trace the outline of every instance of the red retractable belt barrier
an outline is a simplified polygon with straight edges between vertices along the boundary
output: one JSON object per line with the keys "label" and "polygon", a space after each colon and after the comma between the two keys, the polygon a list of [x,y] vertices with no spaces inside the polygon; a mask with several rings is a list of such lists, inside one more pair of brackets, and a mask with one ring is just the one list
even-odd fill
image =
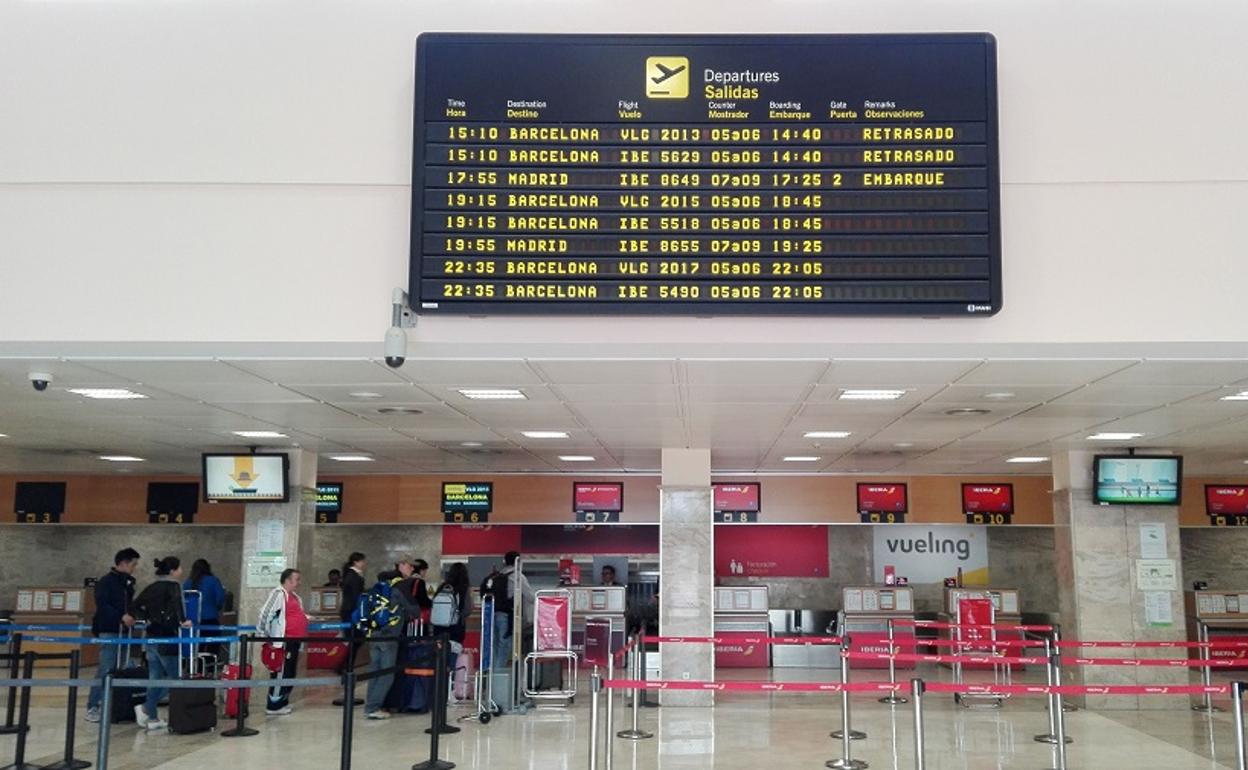
{"label": "red retractable belt barrier", "polygon": [[902,683],[879,682],[835,683],[801,682],[762,682],[740,681],[718,682],[676,680],[672,681],[606,680],[600,684],[607,689],[694,690],[764,692],[863,692],[867,693],[890,692],[900,690],[909,685]]}
{"label": "red retractable belt barrier", "polygon": [[841,643],[841,637],[813,636],[776,637],[772,636],[740,636],[735,634],[730,637],[719,636],[701,637],[671,636],[647,636],[642,640],[647,643],[665,643],[669,644],[684,643],[698,643],[719,644],[729,642],[755,644],[821,645],[836,645]]}
{"label": "red retractable belt barrier", "polygon": [[1062,662],[1067,665],[1094,666],[1170,667],[1185,668],[1224,667],[1228,668],[1240,666],[1241,662],[1233,659],[1211,659],[1207,660],[1148,658],[1119,659],[1115,658],[1090,658],[1070,656],[1062,656]]}
{"label": "red retractable belt barrier", "polygon": [[[1048,661],[1042,656],[1011,657],[1007,656],[981,655],[941,655],[919,654],[899,654],[891,656],[894,660],[901,662],[914,662],[980,664],[999,664],[1044,665]],[[862,653],[850,652],[845,656],[852,660],[886,660],[890,657],[889,653]]]}
{"label": "red retractable belt barrier", "polygon": [[1202,686],[1198,685],[1178,685],[1174,686],[1158,685],[1063,685],[1059,686],[1037,685],[1015,685],[993,684],[978,685],[936,682],[925,682],[924,689],[930,692],[964,694],[1059,695],[1095,695],[1228,695],[1231,689],[1229,685]]}
{"label": "red retractable belt barrier", "polygon": [[1136,641],[1124,642],[1102,641],[1082,641],[1062,640],[1057,643],[1058,648],[1117,648],[1128,649],[1132,648],[1143,649],[1190,649],[1194,648],[1223,649],[1248,649],[1248,641],[1216,641],[1206,642],[1184,641]]}
{"label": "red retractable belt barrier", "polygon": [[1050,625],[992,624],[964,624],[914,620],[908,619],[896,619],[892,622],[897,626],[911,626],[941,630],[952,630],[956,629],[971,630],[989,630],[1018,631],[1049,632],[1053,631],[1054,627]]}

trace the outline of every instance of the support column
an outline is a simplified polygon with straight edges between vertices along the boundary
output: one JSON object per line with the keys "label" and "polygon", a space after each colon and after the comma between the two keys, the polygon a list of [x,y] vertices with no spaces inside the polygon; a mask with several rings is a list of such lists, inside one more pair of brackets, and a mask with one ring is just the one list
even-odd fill
{"label": "support column", "polygon": [[[713,504],[710,471],[710,451],[701,449],[663,449],[662,454],[662,485],[660,491],[660,600],[659,617],[661,634],[669,636],[710,636],[713,632]],[[681,644],[661,646],[661,666],[664,679],[709,681],[714,678],[714,650],[711,644]],[[713,704],[713,693],[700,691],[663,691],[660,703],[665,706],[709,706]]]}
{"label": "support column", "polygon": [[[1093,452],[1070,452],[1053,456],[1056,559],[1063,638],[1072,640],[1157,641],[1184,641],[1186,637],[1178,506],[1104,506],[1094,503]],[[1142,553],[1141,532],[1143,524],[1152,549],[1164,547],[1164,560],[1172,561],[1175,573],[1174,589],[1157,598],[1169,606],[1169,624],[1151,623],[1146,610],[1146,592],[1138,589],[1137,574],[1140,558],[1153,555]],[[1189,684],[1189,669],[1161,667],[1069,667],[1062,672],[1069,684]],[[1182,698],[1087,696],[1087,707],[1095,709],[1188,709],[1188,702]],[[1182,650],[1085,650],[1084,656],[1113,657],[1184,657]]]}
{"label": "support column", "polygon": [[[246,506],[240,591],[237,600],[240,624],[251,625],[255,623],[260,609],[272,589],[279,584],[276,577],[262,585],[252,585],[249,579],[252,563],[270,563],[274,556],[283,560],[286,568],[312,569],[315,540],[315,491],[318,459],[315,453],[294,449],[287,453],[290,458],[290,501],[280,504],[250,504]],[[312,585],[318,576],[304,572],[304,586]],[[275,536],[280,525],[280,542]]]}

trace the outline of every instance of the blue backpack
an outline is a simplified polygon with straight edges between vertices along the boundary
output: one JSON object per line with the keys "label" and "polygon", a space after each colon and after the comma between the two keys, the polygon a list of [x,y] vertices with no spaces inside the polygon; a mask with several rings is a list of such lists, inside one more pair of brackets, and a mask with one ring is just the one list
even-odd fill
{"label": "blue backpack", "polygon": [[379,630],[401,625],[403,618],[402,609],[393,597],[393,588],[400,580],[396,579],[388,582],[379,580],[368,592],[361,595],[351,617],[352,628],[359,635],[370,637]]}

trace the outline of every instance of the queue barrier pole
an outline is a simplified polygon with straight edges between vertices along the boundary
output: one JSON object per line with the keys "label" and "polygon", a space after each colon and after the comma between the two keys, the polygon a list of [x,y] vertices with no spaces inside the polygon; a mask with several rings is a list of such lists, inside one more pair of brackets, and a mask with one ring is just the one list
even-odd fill
{"label": "queue barrier pole", "polygon": [[[842,717],[842,728],[829,733],[831,738],[838,740],[863,740],[867,738],[867,733],[851,729],[849,717],[850,709],[848,688],[842,688],[841,693]],[[840,683],[846,686],[849,682],[849,660],[850,640],[849,636],[843,636],[840,648]],[[844,770],[851,770],[849,767]]]}
{"label": "queue barrier pole", "polygon": [[588,759],[588,770],[598,770],[598,730],[601,689],[601,680],[598,666],[594,665],[591,675],[591,702],[589,732]]}
{"label": "queue barrier pole", "polygon": [[[639,712],[645,697],[645,689],[641,687],[635,687],[633,691],[632,712],[632,721],[631,728],[619,732],[615,736],[628,740],[642,740],[652,738],[653,734],[639,728]],[[634,649],[634,653],[632,657],[632,669],[634,681],[639,682],[644,681],[645,677],[644,660],[644,642],[639,631],[637,638],[639,643]]]}
{"label": "queue barrier pole", "polygon": [[[21,686],[16,745],[13,764],[4,767],[3,770],[39,770],[38,766],[29,764],[25,762],[26,747],[29,730],[29,717],[31,693],[30,684]],[[30,651],[22,654],[22,671],[24,679],[29,680],[33,678],[36,654]]]}
{"label": "queue barrier pole", "polygon": [[[1212,654],[1208,644],[1210,640],[1208,627],[1205,623],[1198,621],[1197,627],[1198,633],[1198,642],[1204,643],[1199,647],[1199,659],[1207,662],[1212,660]],[[1223,711],[1212,703],[1212,694],[1206,693],[1200,703],[1192,706],[1193,711],[1208,713],[1213,713]],[[1201,675],[1201,681],[1203,685],[1208,686],[1212,684],[1211,665],[1207,665],[1202,668]]]}
{"label": "queue barrier pole", "polygon": [[[890,653],[888,662],[889,676],[889,683],[896,685],[896,656],[898,649],[895,644],[895,628],[893,618],[888,618],[887,623],[887,628],[889,648]],[[880,703],[892,706],[904,704],[908,702],[906,698],[899,695],[897,690],[890,692],[885,696],[879,699]]]}
{"label": "queue barrier pole", "polygon": [[[608,692],[605,705],[606,713],[605,717],[606,723],[604,736],[605,770],[613,770],[614,762],[613,740],[614,728],[614,698],[612,693]],[[608,651],[607,660],[607,680],[614,680],[614,655]],[[594,740],[597,741],[597,733]]]}
{"label": "queue barrier pole", "polygon": [[[841,739],[842,754],[840,758],[827,761],[825,766],[834,770],[866,770],[869,763],[852,758],[852,742],[856,731],[851,729],[851,721],[849,695],[847,686],[849,682],[849,674],[847,653],[849,641],[847,637],[843,640],[841,651],[841,667],[840,680],[842,687],[841,693],[842,707],[842,722],[841,729],[833,733],[832,737]],[[866,733],[858,733],[862,738],[866,738]]]}
{"label": "queue barrier pole", "polygon": [[350,770],[352,761],[354,718],[353,695],[355,688],[355,671],[349,666],[343,676],[342,721],[342,737],[340,747],[340,770]]}
{"label": "queue barrier pole", "polygon": [[424,731],[430,735],[430,756],[428,760],[414,764],[411,770],[449,770],[455,767],[454,763],[439,758],[440,748],[440,736],[444,733],[458,733],[461,729],[446,725],[447,686],[447,660],[448,634],[442,633],[435,640],[435,689],[434,702],[431,711],[431,727]]}
{"label": "queue barrier pole", "polygon": [[[1053,652],[1059,652],[1062,645],[1060,625],[1054,624],[1049,633],[1053,643]],[[1072,701],[1058,701],[1061,710],[1068,712],[1073,712],[1079,709]],[[1060,660],[1058,665],[1060,668]]]}
{"label": "queue barrier pole", "polygon": [[1061,691],[1062,681],[1060,654],[1054,652],[1052,656],[1054,687],[1053,696],[1055,705],[1056,721],[1056,740],[1054,745],[1056,760],[1056,770],[1067,770],[1067,757],[1066,746],[1068,742],[1065,729],[1065,713],[1062,707],[1063,699]]}
{"label": "queue barrier pole", "polygon": [[114,695],[113,688],[114,672],[105,672],[102,686],[101,717],[99,724],[99,734],[97,743],[96,766],[98,770],[107,770],[111,730]]}
{"label": "queue barrier pole", "polygon": [[1236,770],[1248,770],[1245,747],[1245,725],[1243,699],[1248,683],[1237,681],[1231,684],[1232,706],[1236,736],[1235,740],[1236,754]]}
{"label": "queue barrier pole", "polygon": [[925,770],[925,749],[923,707],[924,681],[915,677],[911,682],[911,688],[913,708],[914,736],[915,770]]}
{"label": "queue barrier pole", "polygon": [[[1058,712],[1061,708],[1054,693],[1050,692],[1046,698],[1046,708],[1048,713],[1049,733],[1034,735],[1034,742],[1054,744],[1058,741]],[[1054,672],[1055,668],[1054,657],[1057,651],[1049,638],[1044,639],[1045,659],[1046,685],[1050,687],[1054,686],[1055,680]],[[1069,743],[1074,740],[1067,736],[1064,742]]]}
{"label": "queue barrier pole", "polygon": [[[83,770],[91,766],[90,762],[74,758],[74,749],[77,715],[77,702],[78,688],[76,684],[71,684],[68,691],[64,756],[62,761],[47,766],[42,770]],[[76,681],[80,674],[80,650],[73,650],[70,654],[69,678]]]}
{"label": "queue barrier pole", "polygon": [[[18,726],[15,721],[18,691],[13,687],[8,687],[5,722],[0,728],[0,735],[12,734],[29,728]],[[10,660],[9,674],[11,679],[19,678],[22,641],[23,635],[19,632],[13,632],[10,638],[9,662]]]}

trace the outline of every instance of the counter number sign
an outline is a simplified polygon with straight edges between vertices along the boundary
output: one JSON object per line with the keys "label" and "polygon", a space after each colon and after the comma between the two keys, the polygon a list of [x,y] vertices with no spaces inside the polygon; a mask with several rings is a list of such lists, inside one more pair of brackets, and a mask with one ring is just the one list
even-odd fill
{"label": "counter number sign", "polygon": [[492,510],[493,492],[492,482],[444,482],[442,486],[442,509],[446,523],[486,523]]}

